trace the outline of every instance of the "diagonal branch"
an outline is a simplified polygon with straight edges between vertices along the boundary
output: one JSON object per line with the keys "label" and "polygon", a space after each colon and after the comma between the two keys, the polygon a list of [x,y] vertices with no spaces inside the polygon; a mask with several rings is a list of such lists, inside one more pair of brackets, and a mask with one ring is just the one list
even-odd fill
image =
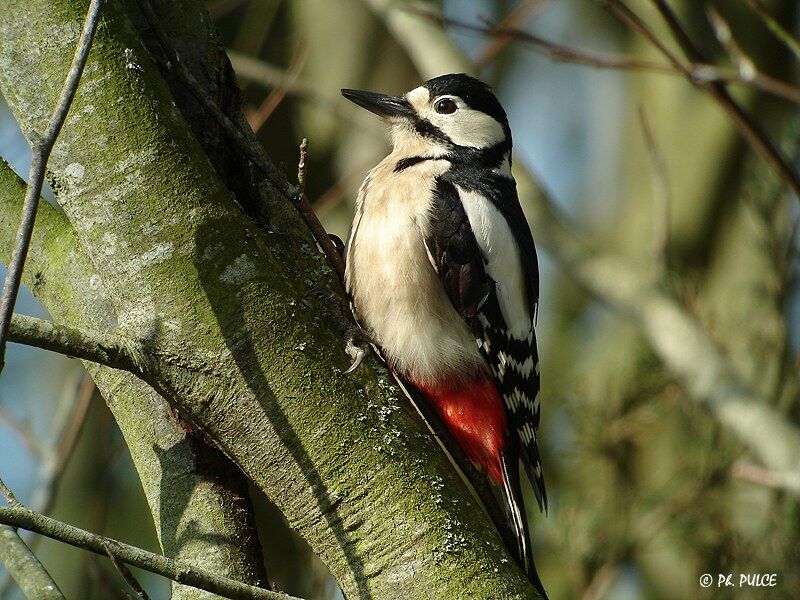
{"label": "diagonal branch", "polygon": [[[741,135],[772,167],[800,198],[800,178],[793,168],[764,130],[729,93],[724,83],[717,81],[707,81],[694,76],[695,71],[676,57],[641,18],[621,0],[600,0],[601,4],[607,5],[611,12],[630,28],[643,36],[677,68],[690,83],[710,96],[726,113]],[[704,64],[709,62],[693,42],[665,0],[652,0],[667,24],[673,36],[691,62]]]}
{"label": "diagonal branch", "polygon": [[[800,89],[788,83],[769,76],[755,69],[746,73],[736,70],[699,62],[683,65],[676,59],[675,63],[656,62],[631,56],[606,53],[561,45],[518,28],[509,26],[502,23],[495,25],[491,23],[481,25],[444,16],[426,9],[415,9],[411,12],[422,15],[440,25],[483,34],[499,42],[519,41],[534,51],[542,54],[555,61],[601,69],[643,72],[685,77],[688,71],[692,82],[697,85],[706,85],[712,83],[725,83],[746,85],[791,102],[800,103]],[[475,69],[481,69],[481,63],[476,60]]]}
{"label": "diagonal branch", "polygon": [[18,231],[16,245],[8,271],[0,301],[0,371],[4,368],[5,346],[6,338],[22,277],[22,273],[30,242],[48,160],[53,147],[65,121],[70,107],[80,82],[98,23],[103,0],[91,0],[70,70],[65,82],[56,108],[51,117],[48,129],[43,138],[39,138],[35,132],[31,132],[32,163],[29,175],[22,219]]}
{"label": "diagonal branch", "polygon": [[32,551],[21,538],[15,528],[0,524],[0,561],[20,589],[28,598],[40,600],[64,600],[64,596],[50,575]]}
{"label": "diagonal branch", "polygon": [[761,0],[745,0],[749,6],[753,9],[765,25],[773,34],[780,41],[793,53],[796,59],[800,60],[800,41],[790,32],[783,27],[775,18],[771,16]]}
{"label": "diagonal branch", "polygon": [[[27,597],[45,600],[64,600],[64,597],[52,578],[33,552],[19,535],[16,528],[5,525],[0,525],[0,564],[6,567],[6,571]],[[12,508],[24,508],[1,478],[0,481],[0,492]]]}
{"label": "diagonal branch", "polygon": [[233,140],[237,146],[264,174],[267,178],[281,193],[295,204],[306,222],[320,248],[325,255],[343,287],[344,273],[344,263],[335,246],[312,210],[303,210],[304,206],[310,206],[304,194],[298,194],[295,186],[291,185],[272,163],[249,142],[244,132],[232,121],[203,89],[181,60],[160,23],[158,17],[150,4],[149,0],[135,0],[157,37],[163,49],[170,56],[169,68],[173,68],[176,75]]}
{"label": "diagonal branch", "polygon": [[201,589],[233,599],[272,600],[301,600],[288,595],[249,585],[217,575],[207,570],[198,568],[179,560],[173,560],[109,538],[88,532],[21,507],[17,508],[0,507],[0,523],[31,531],[74,546],[105,556],[111,551],[118,560],[183,584]]}
{"label": "diagonal branch", "polygon": [[10,320],[9,337],[11,341],[28,345],[127,371],[140,376],[144,374],[146,361],[142,350],[134,343],[118,335],[95,331],[90,331],[62,325],[43,319],[18,314],[14,314]]}

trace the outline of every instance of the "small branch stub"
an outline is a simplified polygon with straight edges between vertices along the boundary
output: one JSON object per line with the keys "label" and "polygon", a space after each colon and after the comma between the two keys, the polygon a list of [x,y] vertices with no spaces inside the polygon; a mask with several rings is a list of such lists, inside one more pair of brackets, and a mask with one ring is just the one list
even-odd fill
{"label": "small branch stub", "polygon": [[307,138],[303,138],[299,148],[298,175],[297,174],[298,186],[298,195],[305,195],[305,188],[307,168],[307,161],[308,157],[307,148]]}

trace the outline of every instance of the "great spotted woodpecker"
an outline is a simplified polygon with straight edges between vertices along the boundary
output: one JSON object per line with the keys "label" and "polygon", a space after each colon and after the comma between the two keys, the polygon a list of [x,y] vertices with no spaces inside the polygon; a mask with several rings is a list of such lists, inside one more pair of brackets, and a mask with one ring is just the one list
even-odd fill
{"label": "great spotted woodpecker", "polygon": [[535,246],[518,198],[511,170],[512,138],[506,113],[489,86],[463,73],[439,76],[400,97],[347,89],[341,91],[347,99],[383,117],[390,127],[393,151],[369,172],[359,192],[354,220],[346,246],[346,284],[357,318],[381,350],[391,367],[415,386],[434,409],[468,458],[485,471],[492,482],[501,488],[518,547],[510,549],[544,597],[545,593],[534,565],[520,483],[519,462],[525,467],[541,510],[546,510],[547,500],[536,435],[540,417],[540,378],[534,326],[538,300],[538,270]]}

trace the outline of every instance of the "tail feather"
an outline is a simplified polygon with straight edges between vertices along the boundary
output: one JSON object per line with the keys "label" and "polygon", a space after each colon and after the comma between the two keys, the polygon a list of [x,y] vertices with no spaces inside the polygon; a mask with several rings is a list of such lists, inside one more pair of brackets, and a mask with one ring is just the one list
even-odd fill
{"label": "tail feather", "polygon": [[502,490],[510,523],[514,530],[517,543],[517,547],[508,549],[514,554],[518,563],[525,571],[528,577],[541,596],[543,600],[548,600],[548,596],[535,567],[531,545],[528,524],[520,482],[519,471],[519,461],[514,453],[503,453],[501,457],[502,475]]}
{"label": "tail feather", "polygon": [[548,510],[548,504],[541,461],[536,443],[535,442],[526,449],[527,455],[522,462],[529,480],[532,485],[540,511],[546,515]]}

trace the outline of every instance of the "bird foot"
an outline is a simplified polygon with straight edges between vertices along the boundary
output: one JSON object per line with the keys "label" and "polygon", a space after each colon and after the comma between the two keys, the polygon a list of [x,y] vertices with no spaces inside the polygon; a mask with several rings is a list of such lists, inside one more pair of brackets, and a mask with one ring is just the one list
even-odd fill
{"label": "bird foot", "polygon": [[351,325],[345,333],[345,352],[350,356],[353,361],[349,368],[343,372],[346,375],[352,373],[361,365],[364,359],[371,349],[371,343],[368,336],[364,330],[357,325]]}
{"label": "bird foot", "polygon": [[342,337],[345,352],[353,360],[350,366],[343,374],[349,374],[355,371],[361,364],[371,349],[371,341],[368,335],[359,325],[352,322],[353,315],[346,300],[328,288],[315,288],[308,293],[321,299],[332,317],[332,321],[339,330]]}

